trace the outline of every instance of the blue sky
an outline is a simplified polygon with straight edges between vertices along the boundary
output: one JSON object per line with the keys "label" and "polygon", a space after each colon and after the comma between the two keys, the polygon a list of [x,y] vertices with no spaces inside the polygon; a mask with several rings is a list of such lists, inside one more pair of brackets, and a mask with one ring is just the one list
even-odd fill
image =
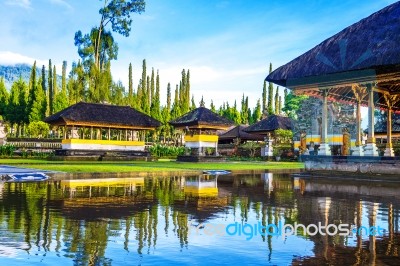
{"label": "blue sky", "polygon": [[[317,1],[237,0],[146,0],[146,13],[133,16],[133,27],[130,36],[126,38],[115,34],[119,47],[118,60],[112,62],[113,78],[127,84],[128,74],[128,65],[132,61],[135,87],[140,77],[142,60],[146,58],[148,69],[154,68],[160,72],[162,100],[164,100],[168,81],[174,87],[179,82],[182,69],[191,69],[191,90],[198,102],[203,94],[207,107],[212,99],[217,106],[228,100],[232,105],[235,98],[239,103],[243,93],[248,96],[252,107],[261,96],[263,81],[268,72],[268,66],[271,61],[274,68],[286,63],[305,52],[337,32],[395,1],[383,0]],[[0,64],[12,64],[20,62],[32,63],[36,59],[39,65],[48,64],[48,58],[57,64],[60,74],[62,61],[66,60],[69,66],[79,58],[73,42],[75,32],[81,30],[85,33],[98,24],[100,19],[98,11],[103,1],[96,0],[0,0]]]}

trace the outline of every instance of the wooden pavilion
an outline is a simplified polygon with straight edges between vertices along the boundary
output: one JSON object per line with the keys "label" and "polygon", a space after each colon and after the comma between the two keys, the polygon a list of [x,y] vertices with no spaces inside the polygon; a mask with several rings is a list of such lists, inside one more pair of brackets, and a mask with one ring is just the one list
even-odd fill
{"label": "wooden pavilion", "polygon": [[45,122],[49,123],[58,133],[62,139],[62,150],[96,150],[105,151],[109,150],[116,151],[144,151],[145,147],[145,130],[155,130],[161,123],[147,115],[136,110],[128,106],[119,106],[107,104],[101,104],[80,102],[46,118]]}
{"label": "wooden pavilion", "polygon": [[265,137],[259,134],[251,134],[245,131],[245,129],[249,126],[245,125],[238,125],[227,131],[220,134],[219,133],[219,138],[218,143],[221,144],[231,144],[238,140],[241,144],[242,143],[246,141],[263,141]]}
{"label": "wooden pavilion", "polygon": [[185,132],[185,147],[192,149],[192,154],[201,156],[205,155],[205,148],[211,148],[214,150],[214,155],[218,155],[218,139],[217,130],[225,130],[234,124],[233,122],[219,115],[204,107],[200,107],[191,111],[176,119],[169,122],[172,126]]}
{"label": "wooden pavilion", "polygon": [[[388,111],[387,134],[387,142],[385,156],[394,156],[391,139],[391,113],[400,111],[400,25],[399,21],[400,13],[400,2],[397,2],[346,28],[340,32],[324,41],[312,49],[269,74],[266,80],[291,89],[296,94],[300,95],[304,94],[322,98],[323,102],[322,113],[322,129],[319,155],[331,155],[330,147],[327,141],[327,101],[337,101],[357,105],[357,124],[356,147],[353,147],[353,155],[361,156],[363,155],[378,156],[374,133],[374,111],[376,107]],[[368,106],[368,138],[366,146],[362,148],[361,135],[361,106]]]}
{"label": "wooden pavilion", "polygon": [[269,156],[267,157],[273,156],[273,152],[272,143],[274,139],[274,131],[278,129],[293,130],[293,125],[292,120],[288,117],[277,115],[269,115],[269,116],[250,126],[243,130],[252,134],[256,134],[264,136],[266,143],[265,149],[262,149],[262,156]]}

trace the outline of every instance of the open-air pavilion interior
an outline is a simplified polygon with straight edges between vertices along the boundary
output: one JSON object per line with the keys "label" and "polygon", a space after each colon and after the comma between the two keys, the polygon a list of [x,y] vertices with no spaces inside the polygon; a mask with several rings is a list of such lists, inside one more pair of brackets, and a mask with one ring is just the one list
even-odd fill
{"label": "open-air pavilion interior", "polygon": [[[318,155],[331,156],[330,144],[327,140],[327,124],[328,115],[327,106],[328,100],[356,105],[357,129],[355,146],[351,147],[353,156],[378,156],[374,131],[374,113],[375,109],[385,110],[388,114],[387,125],[387,138],[384,156],[394,157],[392,142],[392,112],[400,112],[400,25],[399,21],[400,13],[400,2],[397,2],[346,28],[340,32],[324,41],[315,47],[269,74],[266,80],[288,88],[298,95],[307,95],[321,98],[323,102],[322,109],[321,137]],[[366,106],[368,110],[368,136],[365,147],[362,145],[361,106]]]}

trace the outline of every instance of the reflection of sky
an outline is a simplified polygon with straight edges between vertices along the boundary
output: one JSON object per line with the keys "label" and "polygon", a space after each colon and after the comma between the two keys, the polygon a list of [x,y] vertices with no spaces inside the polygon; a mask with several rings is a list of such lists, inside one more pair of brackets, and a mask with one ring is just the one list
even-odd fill
{"label": "reflection of sky", "polygon": [[[203,229],[197,235],[195,226],[199,224],[191,210],[187,209],[189,220],[190,233],[187,240],[188,244],[181,244],[174,227],[172,214],[174,208],[182,210],[182,206],[170,205],[169,217],[165,217],[165,207],[157,204],[157,215],[156,238],[154,232],[150,239],[144,240],[142,254],[138,254],[138,229],[132,224],[129,232],[127,248],[124,250],[126,230],[126,222],[124,217],[120,219],[104,219],[103,222],[108,224],[108,236],[105,257],[110,259],[112,265],[166,265],[170,264],[179,265],[188,264],[192,265],[247,264],[259,265],[263,264],[282,265],[290,264],[294,257],[314,256],[314,250],[316,246],[312,240],[319,239],[300,236],[289,236],[283,239],[281,235],[263,239],[259,234],[250,240],[246,240],[246,236],[210,235],[205,234]],[[47,248],[43,247],[43,236],[31,235],[31,248],[26,244],[23,229],[19,232],[13,232],[0,229],[0,265],[70,265],[74,259],[80,260],[77,253],[69,251],[71,243],[65,236],[67,218],[59,217],[59,213],[51,212],[51,219],[62,219],[60,246],[57,248],[56,234],[57,226],[54,222],[51,231],[51,242]],[[292,211],[299,211],[303,200],[310,205],[310,199],[314,202],[309,206],[313,213],[320,215],[320,211],[313,209],[321,197],[313,195],[306,195],[283,193],[290,190],[290,179],[286,177],[282,183],[279,177],[269,179],[270,175],[240,179],[242,188],[256,186],[261,189],[262,198],[240,195],[240,199],[247,210],[247,224],[256,224],[262,220],[262,206],[256,211],[256,198],[264,201],[264,206],[271,207],[272,223],[276,223],[275,216],[280,221],[285,222],[283,213],[288,210],[286,206],[297,206]],[[241,223],[245,219],[242,208],[238,202],[226,208],[218,208],[205,223],[216,225],[221,224],[227,225],[236,222]],[[349,206],[357,203],[357,197],[347,199],[342,205],[344,199],[331,196],[329,216],[329,223],[337,223],[336,211],[343,210]],[[376,224],[388,230],[388,203],[379,203],[377,207]],[[369,207],[373,202],[364,200],[362,204],[362,226],[369,226]],[[357,236],[347,237],[346,246],[356,247]],[[279,189],[281,197],[285,196],[285,206],[280,205],[277,193]],[[266,186],[262,183],[255,183],[259,180],[271,182],[271,186]],[[315,223],[323,217],[307,217]],[[81,225],[83,231],[86,223],[82,221]],[[268,187],[273,187],[273,192],[268,192]],[[165,232],[166,218],[168,222],[168,228]],[[363,241],[368,241],[368,236],[363,236]],[[46,222],[42,221],[41,227],[45,226]],[[1,228],[7,228],[5,224],[1,224]],[[228,189],[226,184],[220,188]],[[206,207],[213,208],[211,203]],[[396,208],[392,214],[398,213]],[[357,214],[349,213],[350,217]],[[80,246],[79,252],[84,252]],[[232,198],[230,202],[236,201]]]}

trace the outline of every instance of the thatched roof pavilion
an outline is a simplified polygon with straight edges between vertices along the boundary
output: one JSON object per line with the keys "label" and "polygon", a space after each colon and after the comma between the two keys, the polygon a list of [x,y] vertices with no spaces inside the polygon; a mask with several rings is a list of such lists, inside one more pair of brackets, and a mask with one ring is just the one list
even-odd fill
{"label": "thatched roof pavilion", "polygon": [[290,130],[294,129],[293,128],[292,120],[288,117],[281,116],[277,115],[269,115],[269,116],[262,120],[244,129],[245,132],[254,133],[256,133],[262,135],[266,135],[278,129]]}
{"label": "thatched roof pavilion", "polygon": [[211,153],[218,155],[217,149],[218,139],[217,130],[222,130],[227,129],[235,123],[221,116],[202,106],[191,111],[176,119],[169,122],[175,128],[184,130],[186,134],[185,137],[185,147],[191,148],[193,156],[195,154],[202,156],[206,150],[213,150]]}
{"label": "thatched roof pavilion", "polygon": [[323,98],[321,143],[318,155],[331,155],[330,148],[327,142],[327,101],[332,100],[357,105],[357,127],[356,146],[352,155],[364,156],[361,139],[361,118],[360,109],[361,105],[368,106],[368,138],[364,155],[377,156],[378,152],[375,144],[374,129],[374,111],[375,107],[388,110],[388,144],[385,152],[386,156],[394,156],[391,141],[391,111],[400,111],[400,2],[396,2],[348,27],[286,64],[280,67],[268,75],[266,80],[293,90],[295,94],[304,94]]}
{"label": "thatched roof pavilion", "polygon": [[189,127],[187,128],[210,129],[226,129],[233,125],[233,122],[219,115],[204,107],[199,107],[187,113],[176,119],[169,122],[169,123],[176,128],[184,128]]}
{"label": "thatched roof pavilion", "polygon": [[46,118],[44,121],[54,126],[63,125],[88,126],[105,127],[137,129],[154,129],[160,126],[162,124],[155,119],[128,106],[121,106],[106,104],[102,104],[80,102]]}
{"label": "thatched roof pavilion", "polygon": [[219,135],[219,143],[232,143],[236,139],[240,139],[241,142],[248,141],[262,141],[264,140],[264,136],[259,134],[251,134],[245,131],[244,130],[249,126],[245,125],[239,125]]}
{"label": "thatched roof pavilion", "polygon": [[56,127],[62,132],[62,146],[63,150],[115,150],[124,151],[129,150],[144,151],[144,130],[155,130],[161,123],[155,119],[128,106],[119,106],[107,104],[101,104],[80,102],[46,118],[45,122],[49,123],[51,126]]}

